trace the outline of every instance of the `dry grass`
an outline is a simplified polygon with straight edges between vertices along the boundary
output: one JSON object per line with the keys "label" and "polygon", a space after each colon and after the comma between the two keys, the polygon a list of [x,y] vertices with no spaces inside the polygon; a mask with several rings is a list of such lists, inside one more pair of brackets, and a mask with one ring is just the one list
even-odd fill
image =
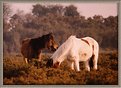
{"label": "dry grass", "polygon": [[80,63],[80,67],[81,71],[79,72],[72,71],[69,67],[68,69],[66,62],[64,62],[62,63],[60,68],[57,69],[53,68],[47,68],[46,65],[45,67],[48,56],[43,56],[43,60],[41,64],[40,64],[35,60],[32,61],[34,62],[28,65],[26,64],[25,63],[20,55],[14,56],[5,56],[3,62],[3,75],[4,73],[3,80],[3,84],[6,85],[20,85],[18,84],[27,85],[32,85],[49,84],[71,84],[78,85],[76,84],[83,85],[99,85],[97,84],[106,85],[118,85],[118,53],[116,52],[112,52],[114,53],[102,53],[99,55],[98,70],[96,71],[92,70],[89,72],[85,71],[83,63]]}

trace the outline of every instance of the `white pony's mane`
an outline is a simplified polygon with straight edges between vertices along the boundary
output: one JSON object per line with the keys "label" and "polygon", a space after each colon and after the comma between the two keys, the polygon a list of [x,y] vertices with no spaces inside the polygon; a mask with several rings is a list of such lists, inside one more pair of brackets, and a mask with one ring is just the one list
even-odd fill
{"label": "white pony's mane", "polygon": [[66,54],[69,50],[72,44],[73,44],[73,40],[77,37],[73,35],[72,35],[60,46],[52,56],[51,58],[52,58],[55,63],[57,61],[62,62],[64,59],[64,55],[66,55]]}

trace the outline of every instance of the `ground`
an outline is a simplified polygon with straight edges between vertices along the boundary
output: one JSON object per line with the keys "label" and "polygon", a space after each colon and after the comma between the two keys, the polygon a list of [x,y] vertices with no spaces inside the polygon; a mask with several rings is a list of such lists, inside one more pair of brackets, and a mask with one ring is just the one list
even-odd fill
{"label": "ground", "polygon": [[91,71],[89,72],[84,70],[84,65],[81,61],[80,66],[81,71],[79,72],[74,71],[70,69],[67,65],[66,61],[63,62],[60,67],[56,69],[54,68],[47,68],[46,65],[47,60],[49,57],[50,56],[45,54],[42,56],[43,60],[41,64],[40,65],[36,59],[35,58],[31,64],[25,64],[24,60],[23,59],[22,55],[19,54],[15,55],[10,55],[4,56],[3,63],[3,84],[6,85],[20,85],[18,84],[25,85],[32,85],[49,84],[56,84],[61,85],[61,84],[86,85],[118,85],[118,53],[116,52],[112,52],[108,53],[101,53],[99,54],[98,69],[97,71],[91,69]]}

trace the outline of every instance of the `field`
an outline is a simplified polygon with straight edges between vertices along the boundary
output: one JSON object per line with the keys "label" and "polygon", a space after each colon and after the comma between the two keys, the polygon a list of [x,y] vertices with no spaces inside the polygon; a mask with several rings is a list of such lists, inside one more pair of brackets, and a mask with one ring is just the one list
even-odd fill
{"label": "field", "polygon": [[42,63],[38,63],[37,60],[32,60],[34,61],[30,64],[25,64],[25,63],[21,55],[19,54],[14,55],[10,55],[4,56],[3,63],[3,84],[6,85],[32,85],[51,84],[55,84],[62,85],[60,84],[66,85],[64,84],[75,85],[118,85],[118,53],[116,52],[112,52],[108,53],[101,53],[99,54],[98,69],[97,71],[93,70],[92,70],[89,72],[85,71],[84,66],[84,65],[81,61],[80,66],[81,71],[80,72],[76,72],[72,70],[67,66],[66,61],[64,61],[58,69],[52,68],[47,68],[46,65],[47,60],[49,57],[49,55],[45,55],[45,53],[42,57],[43,59]]}

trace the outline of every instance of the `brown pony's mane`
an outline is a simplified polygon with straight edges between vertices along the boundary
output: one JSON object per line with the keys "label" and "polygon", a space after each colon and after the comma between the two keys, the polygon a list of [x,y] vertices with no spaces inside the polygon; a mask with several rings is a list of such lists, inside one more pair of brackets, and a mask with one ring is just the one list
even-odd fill
{"label": "brown pony's mane", "polygon": [[46,48],[46,46],[50,39],[53,39],[52,33],[49,33],[49,34],[41,36],[41,37],[31,39],[30,42],[31,47],[32,45],[32,48],[36,50]]}

